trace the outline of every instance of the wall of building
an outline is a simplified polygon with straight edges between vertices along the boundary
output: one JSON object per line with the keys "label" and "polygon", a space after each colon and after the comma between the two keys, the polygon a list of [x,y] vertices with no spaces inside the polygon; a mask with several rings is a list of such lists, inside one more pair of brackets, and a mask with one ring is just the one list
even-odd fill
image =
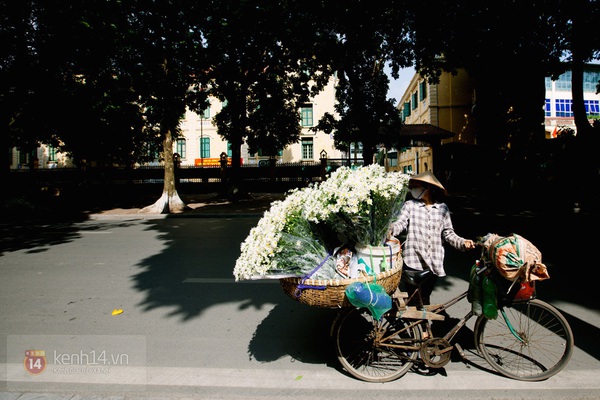
{"label": "wall of building", "polygon": [[[546,138],[551,139],[556,138],[561,130],[570,129],[576,132],[576,128],[572,111],[571,71],[568,71],[559,77],[557,81],[552,81],[549,77],[545,79],[546,92],[545,119],[545,124]],[[588,116],[590,119],[600,119],[600,94],[596,92],[596,86],[600,77],[600,65],[596,64],[590,64],[585,68],[584,81],[584,100],[587,104],[588,110]]]}
{"label": "wall of building", "polygon": [[[209,165],[216,162],[222,152],[227,153],[227,143],[219,136],[216,126],[212,124],[212,118],[222,109],[222,105],[218,100],[213,98],[210,102],[210,111],[206,118],[188,110],[181,125],[183,137],[186,141],[186,154],[181,160],[183,165]],[[278,162],[288,163],[306,161],[319,161],[321,151],[326,151],[328,158],[342,158],[342,152],[334,148],[333,136],[320,132],[314,132],[310,130],[326,112],[334,113],[335,95],[335,78],[332,78],[324,90],[314,97],[311,102],[313,111],[313,125],[302,127],[301,140],[284,149],[278,158]],[[262,157],[257,154],[250,154],[247,146],[243,145],[241,150],[242,164],[247,165],[257,164],[268,157]],[[302,139],[312,139],[313,145],[313,153],[312,158],[302,158]],[[202,138],[208,138],[210,142],[210,152],[207,160],[200,156],[200,143]]]}
{"label": "wall of building", "polygon": [[438,123],[434,125],[455,133],[454,137],[442,140],[442,144],[453,143],[475,144],[475,134],[474,130],[469,122],[475,97],[475,86],[474,82],[464,70],[459,70],[455,76],[449,73],[442,74],[439,85],[430,85],[430,90],[435,89],[437,103],[431,107],[430,114],[437,114],[437,119]]}
{"label": "wall of building", "polygon": [[[474,82],[464,70],[459,70],[457,75],[443,73],[438,84],[426,84],[427,95],[423,100],[418,96],[424,81],[422,77],[415,74],[400,101],[398,107],[405,119],[406,124],[426,123],[443,128],[456,134],[451,138],[442,140],[439,152],[458,152],[455,158],[468,159],[469,147],[477,144],[471,112],[476,94]],[[546,137],[549,139],[557,137],[561,129],[571,129],[576,132],[571,106],[572,96],[569,70],[555,82],[546,77],[546,116],[545,123]],[[405,149],[398,154],[398,170],[422,172],[426,170],[434,170],[433,150],[428,146],[420,146],[417,142],[415,147]],[[600,64],[590,64],[586,68],[584,99],[589,110],[596,111],[588,115],[590,119],[600,118],[600,94],[596,93],[596,86],[600,77]],[[405,107],[410,107],[410,113],[405,112]],[[443,147],[450,144],[453,150]],[[453,158],[444,154],[445,159]],[[415,93],[417,101],[415,106]]]}
{"label": "wall of building", "polygon": [[[221,111],[222,105],[216,98],[210,98],[210,106],[205,115],[201,115],[187,110],[180,126],[182,133],[180,140],[184,140],[185,144],[183,147],[174,144],[174,153],[181,153],[181,165],[185,166],[204,165],[217,165],[221,153],[228,153],[228,143],[222,139],[212,121],[213,117]],[[298,143],[292,144],[283,150],[278,162],[288,163],[319,160],[321,152],[325,151],[328,158],[338,159],[347,157],[344,153],[334,148],[334,141],[333,136],[322,132],[314,132],[310,130],[326,112],[334,114],[336,77],[332,77],[326,88],[311,100],[313,112],[313,125],[302,128],[301,139]],[[36,151],[40,167],[72,167],[72,161],[64,155],[57,153],[54,161],[50,161],[49,153],[50,149],[46,146],[42,146]],[[12,169],[21,168],[29,168],[29,162],[20,162],[22,158],[30,159],[32,155],[22,157],[17,149],[12,149],[10,156]],[[249,154],[247,145],[243,145],[241,151],[242,163],[246,165],[258,164],[260,160],[267,159],[256,154]],[[302,138],[311,138],[313,143],[313,153],[311,158],[302,158]],[[201,156],[200,144],[203,139],[209,143],[205,158]]]}
{"label": "wall of building", "polygon": [[[415,74],[411,81],[398,106],[403,116],[405,124],[430,124],[455,133],[455,137],[441,140],[442,144],[457,142],[467,144],[475,144],[475,135],[470,123],[470,119],[475,90],[473,82],[464,70],[459,70],[457,74],[443,73],[440,77],[439,84],[430,84],[419,75]],[[414,147],[409,147],[401,150],[398,155],[398,170],[404,171],[411,170],[418,173],[434,169],[433,149],[428,145],[419,146],[417,142]],[[410,112],[405,111],[406,107],[410,107]]]}
{"label": "wall of building", "polygon": [[71,159],[65,155],[55,151],[49,146],[42,145],[34,150],[33,152],[22,152],[16,148],[9,149],[10,169],[28,169],[32,166],[35,168],[46,168],[69,167],[73,167],[73,163]]}

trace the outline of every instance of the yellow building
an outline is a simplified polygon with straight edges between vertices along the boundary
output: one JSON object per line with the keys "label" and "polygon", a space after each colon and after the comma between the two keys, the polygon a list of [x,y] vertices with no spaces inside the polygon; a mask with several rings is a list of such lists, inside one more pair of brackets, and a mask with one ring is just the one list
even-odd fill
{"label": "yellow building", "polygon": [[[412,125],[421,125],[422,135],[411,134],[411,145],[398,150],[398,164],[396,169],[405,172],[411,171],[418,173],[430,170],[434,171],[434,152],[443,151],[440,145],[446,145],[450,143],[459,143],[469,145],[475,144],[474,130],[470,121],[471,111],[474,103],[475,89],[474,82],[463,69],[456,74],[444,73],[440,76],[439,84],[431,84],[418,74],[414,75],[398,106],[408,129]],[[440,132],[432,133],[438,128],[454,133],[453,137],[445,138]]]}
{"label": "yellow building", "polygon": [[[318,161],[323,151],[327,154],[327,158],[342,159],[343,153],[334,148],[333,136],[320,132],[314,132],[310,130],[326,112],[334,113],[336,78],[332,78],[324,89],[309,102],[300,107],[302,131],[300,141],[285,148],[277,157],[278,162],[289,163]],[[183,137],[177,140],[174,151],[180,155],[182,165],[202,165],[207,166],[218,165],[219,155],[224,152],[230,157],[231,151],[229,144],[220,137],[217,131],[217,127],[212,123],[212,118],[222,109],[222,105],[217,99],[211,98],[209,106],[202,116],[188,110],[181,125]],[[257,164],[269,158],[259,153],[253,154],[249,153],[248,146],[244,144],[241,149],[242,165],[249,165]]]}

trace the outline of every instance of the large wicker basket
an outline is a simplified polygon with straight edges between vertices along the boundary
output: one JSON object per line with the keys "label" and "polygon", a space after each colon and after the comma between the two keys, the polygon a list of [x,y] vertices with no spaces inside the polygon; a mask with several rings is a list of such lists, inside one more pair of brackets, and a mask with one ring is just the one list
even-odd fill
{"label": "large wicker basket", "polygon": [[395,268],[378,274],[374,276],[365,276],[360,278],[350,279],[346,279],[318,280],[308,279],[302,282],[303,278],[295,277],[283,278],[279,279],[284,292],[293,299],[307,305],[328,308],[351,307],[352,306],[345,294],[346,287],[352,283],[360,281],[365,282],[375,282],[383,286],[388,294],[392,294],[398,286],[401,277],[402,267],[401,261]]}

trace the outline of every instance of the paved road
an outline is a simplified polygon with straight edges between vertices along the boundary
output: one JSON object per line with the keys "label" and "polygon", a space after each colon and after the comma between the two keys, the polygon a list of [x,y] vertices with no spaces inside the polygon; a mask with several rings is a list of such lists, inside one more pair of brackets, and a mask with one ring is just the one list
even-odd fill
{"label": "paved road", "polygon": [[[598,300],[591,295],[595,281],[577,276],[590,264],[582,246],[575,253],[569,245],[587,245],[588,241],[565,236],[568,230],[594,223],[594,218],[569,215],[558,218],[463,213],[460,209],[454,219],[458,231],[470,235],[481,233],[483,225],[493,230],[515,227],[541,247],[553,278],[539,286],[540,295],[564,311],[574,330],[577,349],[566,369],[548,381],[531,383],[513,381],[492,374],[472,348],[467,329],[458,339],[467,351],[468,363],[456,358],[436,375],[424,376],[412,372],[397,381],[384,384],[370,384],[353,379],[341,371],[328,339],[328,329],[335,311],[301,305],[285,295],[276,281],[233,282],[231,272],[239,251],[239,245],[259,217],[181,218],[141,219],[130,217],[44,225],[2,225],[0,264],[0,335],[7,345],[0,347],[0,375],[9,378],[0,383],[0,400],[44,398],[164,398],[241,399],[264,398],[408,398],[505,399],[600,398],[600,316]],[[453,276],[439,284],[433,297],[444,298],[465,288],[467,270],[476,254],[448,253],[448,272]],[[59,349],[62,370],[56,370],[56,353],[46,355],[51,368],[35,376],[24,371],[24,350],[44,349]],[[103,352],[114,360],[110,365],[96,363],[97,369],[69,370],[74,358]],[[112,315],[112,310],[123,310],[122,314]],[[461,307],[450,314],[461,315]]]}

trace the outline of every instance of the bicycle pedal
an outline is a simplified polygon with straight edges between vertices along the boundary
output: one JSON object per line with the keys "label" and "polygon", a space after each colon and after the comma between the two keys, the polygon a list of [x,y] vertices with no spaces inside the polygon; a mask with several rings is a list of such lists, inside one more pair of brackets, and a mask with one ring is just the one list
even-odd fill
{"label": "bicycle pedal", "polygon": [[461,358],[465,359],[466,357],[464,350],[460,344],[456,343],[455,342],[454,346],[457,350]]}

